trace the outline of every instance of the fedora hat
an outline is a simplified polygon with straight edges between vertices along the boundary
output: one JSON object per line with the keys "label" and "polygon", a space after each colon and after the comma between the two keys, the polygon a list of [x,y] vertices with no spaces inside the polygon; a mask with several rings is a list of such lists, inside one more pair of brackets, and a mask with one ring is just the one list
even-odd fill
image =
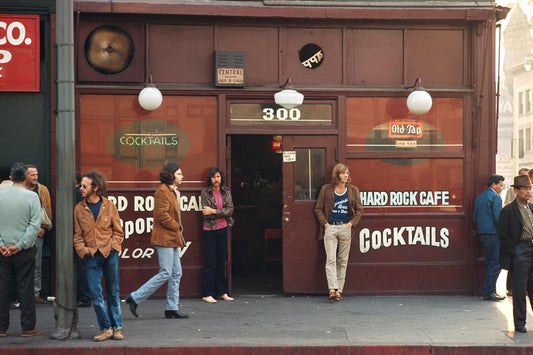
{"label": "fedora hat", "polygon": [[529,177],[526,175],[521,175],[519,176],[515,176],[514,178],[514,182],[511,186],[515,188],[532,186]]}

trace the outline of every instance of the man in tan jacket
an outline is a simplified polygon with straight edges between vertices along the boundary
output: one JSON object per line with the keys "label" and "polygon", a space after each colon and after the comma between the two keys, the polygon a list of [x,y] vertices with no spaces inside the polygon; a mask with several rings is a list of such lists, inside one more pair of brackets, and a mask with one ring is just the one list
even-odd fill
{"label": "man in tan jacket", "polygon": [[51,231],[52,227],[52,211],[50,194],[48,189],[45,185],[38,183],[38,168],[34,165],[28,164],[27,167],[28,172],[24,184],[27,189],[38,194],[41,204],[41,225],[35,247],[35,259],[34,282],[34,292],[35,302],[39,304],[45,303],[40,294],[42,286],[41,280],[42,272],[42,255],[45,233]]}
{"label": "man in tan jacket", "polygon": [[[104,176],[97,172],[93,171],[84,175],[81,184],[81,191],[83,200],[76,205],[74,211],[74,247],[79,257],[86,259],[87,273],[87,280],[100,330],[101,331],[92,339],[97,342],[109,339],[122,340],[124,337],[121,332],[122,323],[119,293],[119,254],[124,236],[116,206],[104,196],[107,184]],[[105,279],[107,306],[103,298],[102,281],[102,274]]]}

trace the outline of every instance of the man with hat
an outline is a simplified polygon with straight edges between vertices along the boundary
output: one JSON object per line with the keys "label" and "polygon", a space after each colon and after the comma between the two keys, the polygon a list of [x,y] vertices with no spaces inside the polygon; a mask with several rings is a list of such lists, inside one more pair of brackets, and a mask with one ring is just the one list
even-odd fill
{"label": "man with hat", "polygon": [[500,245],[497,228],[499,215],[502,208],[502,200],[499,194],[503,188],[504,177],[500,175],[491,175],[488,179],[487,184],[488,188],[476,198],[474,205],[473,220],[477,228],[478,236],[484,252],[485,266],[486,272],[482,292],[483,299],[493,301],[499,301],[505,298],[496,294],[496,282],[501,270],[499,261]]}
{"label": "man with hat", "polygon": [[526,322],[526,291],[533,296],[533,205],[527,201],[531,198],[532,186],[528,176],[516,176],[512,186],[516,195],[515,200],[503,208],[500,214],[498,224],[498,232],[501,244],[500,264],[502,268],[512,270],[513,274],[512,282],[513,304],[513,313],[515,332],[528,332],[525,326]]}

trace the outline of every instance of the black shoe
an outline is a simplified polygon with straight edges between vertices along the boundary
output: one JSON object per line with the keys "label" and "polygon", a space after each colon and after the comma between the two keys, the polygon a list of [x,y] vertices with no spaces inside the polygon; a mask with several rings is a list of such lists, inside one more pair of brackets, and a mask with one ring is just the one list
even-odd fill
{"label": "black shoe", "polygon": [[515,326],[515,332],[517,332],[526,333],[527,331],[526,327],[524,326]]}
{"label": "black shoe", "polygon": [[131,296],[131,295],[132,294],[128,295],[125,302],[129,304],[129,308],[132,314],[137,318],[139,317],[137,311],[136,312],[137,306],[137,304],[136,303]]}
{"label": "black shoe", "polygon": [[91,301],[86,302],[80,301],[81,302],[77,302],[77,306],[78,308],[83,307],[91,307]]}
{"label": "black shoe", "polygon": [[501,296],[495,293],[488,295],[484,295],[482,296],[484,300],[495,301],[500,301],[505,299],[505,297],[503,296]]}
{"label": "black shoe", "polygon": [[165,317],[168,318],[189,318],[189,315],[182,313],[178,310],[165,310]]}

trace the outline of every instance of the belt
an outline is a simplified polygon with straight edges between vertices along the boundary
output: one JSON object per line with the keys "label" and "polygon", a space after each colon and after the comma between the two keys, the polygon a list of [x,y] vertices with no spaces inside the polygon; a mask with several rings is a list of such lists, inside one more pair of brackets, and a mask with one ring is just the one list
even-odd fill
{"label": "belt", "polygon": [[327,222],[331,225],[343,225],[349,222],[347,221],[329,221]]}

